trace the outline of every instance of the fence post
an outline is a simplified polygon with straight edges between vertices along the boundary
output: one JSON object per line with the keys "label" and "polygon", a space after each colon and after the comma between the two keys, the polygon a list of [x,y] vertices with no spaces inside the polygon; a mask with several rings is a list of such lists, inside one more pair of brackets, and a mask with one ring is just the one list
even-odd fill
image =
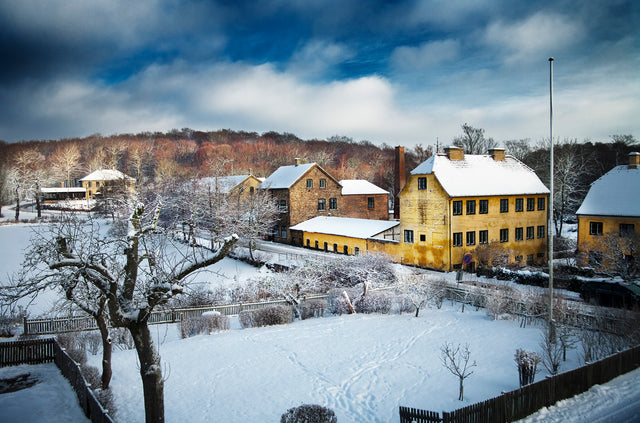
{"label": "fence post", "polygon": [[23,318],[23,332],[26,336],[28,333],[28,329],[27,318],[25,315]]}

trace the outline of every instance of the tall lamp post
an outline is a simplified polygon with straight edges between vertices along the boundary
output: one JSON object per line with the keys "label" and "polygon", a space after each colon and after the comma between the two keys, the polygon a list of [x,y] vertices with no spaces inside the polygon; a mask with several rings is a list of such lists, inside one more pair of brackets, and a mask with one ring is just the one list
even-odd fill
{"label": "tall lamp post", "polygon": [[548,317],[549,323],[549,338],[555,343],[555,323],[553,319],[553,282],[554,278],[553,271],[553,231],[554,225],[553,216],[554,210],[553,206],[554,192],[554,160],[553,137],[553,57],[548,59],[549,63],[549,79],[550,101],[550,174],[549,184],[550,192],[548,212],[548,223],[547,227],[548,239],[548,252],[549,274],[549,313]]}

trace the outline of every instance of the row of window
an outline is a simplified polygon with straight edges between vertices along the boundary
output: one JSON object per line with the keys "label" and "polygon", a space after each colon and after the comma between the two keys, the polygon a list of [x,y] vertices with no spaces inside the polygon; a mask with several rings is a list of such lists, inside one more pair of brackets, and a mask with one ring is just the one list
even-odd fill
{"label": "row of window", "polygon": [[[284,213],[288,212],[286,200],[280,200],[276,202],[280,212]],[[317,211],[326,211],[327,204],[326,199],[322,198],[318,200],[318,206]],[[337,210],[337,198],[329,198],[329,210]],[[367,197],[368,203],[368,209],[372,210],[375,209],[375,197]]]}
{"label": "row of window", "polygon": [[[452,202],[452,215],[463,215],[463,200],[456,200]],[[483,200],[478,200],[478,214],[487,214],[489,210],[489,201],[485,199]],[[472,215],[476,214],[476,200],[466,200],[466,215]],[[526,198],[526,211],[536,211],[536,198]],[[524,212],[524,198],[515,198],[515,212]],[[500,199],[500,213],[505,213],[509,212],[509,199]],[[546,197],[537,197],[537,210],[542,211],[546,208]]]}
{"label": "row of window", "polygon": [[[635,224],[621,223],[619,226],[619,237],[629,237],[633,235],[635,231]],[[599,236],[603,235],[603,222],[590,222],[589,227],[589,231],[590,235],[594,235]]]}
{"label": "row of window", "polygon": [[[536,232],[536,227],[532,226],[515,228],[515,241],[523,241],[526,233],[526,240],[533,240],[537,234],[537,239],[542,239],[546,237],[546,225],[539,225]],[[463,239],[463,232],[456,232],[452,234],[452,247],[460,247],[464,245],[466,240],[466,246],[471,246],[476,245],[476,231],[467,231],[465,236]],[[481,230],[477,232],[477,244],[488,244],[489,242],[488,230]],[[414,243],[414,230],[404,230],[404,243]],[[500,242],[509,242],[509,229],[500,229]],[[420,241],[424,242],[426,238],[424,234],[420,234]]]}
{"label": "row of window", "polygon": [[[337,243],[333,243],[333,250],[329,250],[329,246],[328,242],[323,242],[323,251],[327,252],[331,251],[337,253],[342,253],[348,256],[349,252],[349,246],[344,244],[341,252]],[[320,249],[319,241],[315,239],[314,243],[314,247],[316,250]],[[354,247],[352,252],[356,255],[359,255],[360,251],[359,247]],[[306,248],[312,248],[310,243],[310,239],[306,239]]]}
{"label": "row of window", "polygon": [[[313,179],[309,178],[310,179],[306,179],[306,188],[309,189],[313,189]],[[323,178],[319,180],[319,188],[322,189],[326,189],[326,179]]]}

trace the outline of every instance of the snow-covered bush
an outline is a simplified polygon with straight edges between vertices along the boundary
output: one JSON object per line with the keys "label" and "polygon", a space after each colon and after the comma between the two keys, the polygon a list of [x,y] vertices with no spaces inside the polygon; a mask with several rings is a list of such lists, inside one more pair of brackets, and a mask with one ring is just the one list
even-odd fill
{"label": "snow-covered bush", "polygon": [[328,308],[329,312],[336,315],[347,314],[349,313],[348,305],[343,294],[345,291],[349,299],[355,298],[360,294],[360,290],[354,289],[345,289],[338,288],[330,290],[327,294]]}
{"label": "snow-covered bush", "polygon": [[293,320],[293,314],[290,306],[279,305],[275,305],[255,310],[243,311],[239,315],[240,322],[243,328],[259,327],[291,323]]}
{"label": "snow-covered bush", "polygon": [[393,293],[385,291],[371,291],[354,302],[354,306],[357,313],[376,313],[387,314],[391,311]]}
{"label": "snow-covered bush", "polygon": [[198,317],[184,318],[181,322],[180,328],[182,339],[201,334],[209,334],[215,331],[224,330],[229,330],[229,317],[222,315],[219,312],[211,313],[203,313],[203,315]]}
{"label": "snow-covered bush", "polygon": [[281,423],[337,423],[337,418],[331,409],[319,405],[305,404],[298,407],[291,408],[281,416]]}
{"label": "snow-covered bush", "polygon": [[323,317],[325,311],[328,307],[328,303],[326,300],[318,299],[303,301],[300,307],[301,317],[303,320],[308,318],[319,317]]}
{"label": "snow-covered bush", "polygon": [[486,299],[485,304],[488,316],[494,320],[498,320],[502,314],[508,313],[514,311],[514,302],[511,296],[511,290],[503,286],[498,286],[493,289],[487,291],[485,297]]}
{"label": "snow-covered bush", "polygon": [[520,387],[530,384],[534,382],[538,364],[543,360],[537,353],[524,350],[525,349],[517,349],[514,357],[518,370]]}

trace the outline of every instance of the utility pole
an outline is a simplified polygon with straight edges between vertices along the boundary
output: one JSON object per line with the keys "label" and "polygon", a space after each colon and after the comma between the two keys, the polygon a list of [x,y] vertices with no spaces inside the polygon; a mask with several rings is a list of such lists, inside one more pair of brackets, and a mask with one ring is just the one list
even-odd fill
{"label": "utility pole", "polygon": [[554,343],[556,338],[555,329],[555,323],[553,319],[553,308],[554,304],[553,285],[554,278],[553,271],[553,242],[554,224],[553,217],[554,209],[553,205],[554,191],[554,160],[553,137],[553,65],[554,57],[548,58],[549,64],[549,79],[550,101],[550,153],[550,177],[549,182],[550,193],[548,211],[548,222],[547,226],[548,240],[549,285],[549,313],[548,317],[549,329],[549,337]]}

